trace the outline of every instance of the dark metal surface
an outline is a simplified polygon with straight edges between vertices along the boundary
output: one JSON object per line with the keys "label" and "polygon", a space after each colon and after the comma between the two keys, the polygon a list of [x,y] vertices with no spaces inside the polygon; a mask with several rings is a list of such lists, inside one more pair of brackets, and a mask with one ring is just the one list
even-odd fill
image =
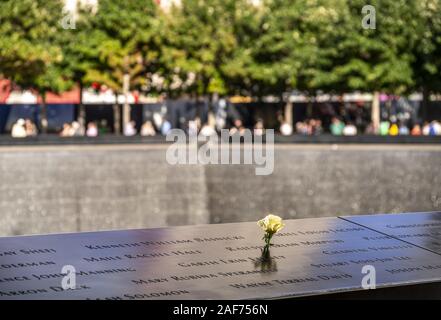
{"label": "dark metal surface", "polygon": [[418,213],[396,214],[386,214],[367,216],[358,216],[342,217],[349,221],[360,224],[366,227],[371,228],[383,233],[401,240],[421,247],[437,253],[441,255],[441,214],[437,212],[432,213]]}
{"label": "dark metal surface", "polygon": [[[362,290],[363,266],[370,265],[376,268],[377,289],[409,285],[434,283],[441,281],[441,255],[354,223],[338,218],[322,218],[318,219],[290,220],[280,234],[274,238],[271,250],[271,260],[261,261],[262,232],[255,223],[243,223],[140,230],[0,238],[0,299],[271,299],[351,292]],[[77,271],[76,282],[77,290],[64,291],[61,287],[62,279],[61,268],[66,265],[73,265]],[[424,214],[414,215],[412,223],[424,223],[429,217]],[[440,214],[430,214],[431,220],[439,220]],[[383,216],[378,216],[377,224],[381,225]]]}

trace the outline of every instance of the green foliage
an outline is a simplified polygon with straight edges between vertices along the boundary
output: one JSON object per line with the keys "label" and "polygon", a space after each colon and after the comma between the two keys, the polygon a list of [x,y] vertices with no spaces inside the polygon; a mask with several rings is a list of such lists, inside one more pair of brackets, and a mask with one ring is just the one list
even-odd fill
{"label": "green foliage", "polygon": [[117,92],[121,92],[123,75],[129,73],[131,81],[131,88],[140,88],[147,83],[147,74],[154,72],[157,68],[158,57],[159,53],[160,39],[157,32],[159,28],[157,7],[153,0],[139,0],[135,1],[117,0],[101,0],[96,15],[92,12],[83,13],[83,20],[79,22],[76,40],[72,47],[73,55],[80,57],[78,60],[80,71],[84,73],[83,81],[87,84],[95,81],[106,85]]}
{"label": "green foliage", "polygon": [[[390,93],[403,93],[413,88],[414,84],[414,76],[412,68],[412,62],[414,58],[411,53],[411,49],[415,46],[418,35],[415,31],[417,20],[415,8],[416,1],[399,0],[391,1],[373,1],[369,3],[376,8],[376,29],[363,29],[361,23],[361,10],[366,3],[361,0],[349,1],[340,1],[342,4],[335,32],[327,34],[328,39],[334,43],[335,51],[330,50],[325,56],[326,63],[322,66],[313,81],[313,87],[342,92],[358,90],[371,91],[382,91]],[[333,44],[319,44],[325,47]],[[326,77],[327,73],[331,77]]]}
{"label": "green foliage", "polygon": [[415,2],[399,1],[374,1],[370,3],[377,8],[377,29],[363,29],[361,23],[363,16],[361,11],[366,1],[326,0],[268,0],[261,25],[261,31],[254,44],[252,63],[250,67],[254,82],[263,84],[258,90],[263,93],[266,87],[270,93],[280,94],[296,89],[312,94],[321,91],[341,93],[357,90],[371,91],[380,90],[391,92],[403,92],[412,88],[413,83],[412,57],[410,49],[415,45],[418,35],[413,31],[417,22],[415,16]]}
{"label": "green foliage", "polygon": [[[363,17],[362,8],[367,2],[360,0],[263,0],[259,6],[248,0],[182,0],[180,5],[163,12],[153,0],[100,0],[97,12],[82,8],[75,29],[64,29],[59,25],[63,16],[61,0],[2,0],[0,4],[0,76],[9,78],[23,87],[32,87],[41,92],[63,90],[78,82],[84,83],[99,82],[118,92],[122,92],[123,74],[130,74],[130,87],[151,93],[162,91],[177,95],[184,93],[203,95],[215,93],[260,96],[270,94],[280,96],[295,89],[313,95],[320,91],[335,93],[354,91],[379,91],[401,94],[424,88],[432,92],[441,92],[441,0],[373,0],[368,3],[376,7],[376,29],[364,29],[361,24]],[[152,79],[159,76],[164,80],[159,86]]]}
{"label": "green foliage", "polygon": [[441,0],[421,0],[417,2],[416,10],[418,21],[415,32],[418,36],[416,43],[413,47],[412,53],[415,58],[412,65],[414,72],[417,90],[425,88],[430,92],[441,92],[441,27]]}
{"label": "green foliage", "polygon": [[60,64],[63,60],[63,49],[59,44],[60,33],[62,29],[59,23],[63,17],[61,1],[55,0],[51,1],[39,0],[2,0],[0,6],[0,75],[10,79],[24,88],[33,88],[43,94],[49,90],[58,92],[67,89],[71,84],[68,78],[64,76],[64,70],[60,69]]}
{"label": "green foliage", "polygon": [[[165,17],[168,31],[165,35],[165,44],[163,53],[164,71],[163,76],[168,79],[169,86],[172,86],[173,79],[168,74],[180,78],[184,85],[183,89],[202,95],[210,93],[227,93],[227,88],[222,67],[233,53],[236,47],[236,41],[233,26],[233,21],[236,8],[242,0],[208,0],[204,1],[196,0],[183,0],[180,7],[173,7],[171,13]],[[189,81],[189,77],[193,77],[195,81]],[[187,82],[188,87],[184,87]]]}

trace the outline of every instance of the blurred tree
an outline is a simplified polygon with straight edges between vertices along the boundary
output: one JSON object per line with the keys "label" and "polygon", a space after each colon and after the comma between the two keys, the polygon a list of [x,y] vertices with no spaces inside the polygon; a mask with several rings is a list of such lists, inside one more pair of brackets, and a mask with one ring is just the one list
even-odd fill
{"label": "blurred tree", "polygon": [[243,0],[208,0],[204,1],[194,0],[183,0],[180,6],[174,6],[166,16],[168,32],[164,34],[165,47],[163,53],[163,61],[164,69],[162,74],[166,81],[166,89],[170,91],[174,90],[191,93],[196,97],[203,96],[207,97],[217,94],[222,95],[228,93],[228,88],[223,67],[234,52],[236,45],[233,24],[237,7]]}
{"label": "blurred tree", "polygon": [[[251,80],[246,80],[241,83],[253,83],[254,94],[276,95],[282,98],[286,92],[289,96],[292,90],[298,90],[313,97],[319,92],[338,93],[361,91],[375,92],[377,103],[380,91],[399,94],[409,92],[414,86],[414,73],[412,67],[413,58],[412,51],[419,37],[415,31],[418,21],[415,13],[417,9],[415,1],[408,2],[404,0],[390,1],[374,1],[370,3],[375,9],[376,22],[375,29],[365,29],[362,25],[363,17],[362,8],[366,5],[365,1],[359,0],[350,1],[342,0],[265,0],[259,14],[253,15],[254,23],[249,23],[247,27],[254,26],[247,35],[254,35],[244,47],[249,54],[240,61],[246,61],[246,74]],[[285,96],[285,120],[291,122],[292,106]]]}
{"label": "blurred tree", "polygon": [[335,49],[325,55],[328,63],[322,64],[323,68],[315,77],[313,83],[314,87],[328,88],[328,90],[343,91],[362,90],[375,91],[380,90],[390,93],[402,93],[408,91],[413,85],[413,74],[411,65],[413,58],[411,52],[418,36],[414,32],[417,22],[415,18],[415,1],[398,0],[392,1],[374,1],[370,3],[376,10],[376,29],[366,29],[362,27],[361,22],[363,17],[362,9],[366,2],[360,0],[346,2],[347,6],[341,6],[336,32],[332,32],[327,35]]}
{"label": "blurred tree", "polygon": [[391,1],[371,1],[370,4],[375,8],[376,24],[374,29],[364,28],[361,23],[364,16],[362,9],[366,4],[364,0],[344,1],[336,0],[335,27],[322,34],[317,44],[320,49],[320,58],[317,70],[312,75],[310,82],[311,88],[340,93],[357,91],[374,92],[373,110],[374,126],[378,131],[379,119],[379,91],[391,94],[402,94],[410,91],[414,86],[414,73],[412,67],[413,60],[412,49],[416,44],[419,35],[415,32],[418,22],[416,12],[416,1],[397,0]]}
{"label": "blurred tree", "polygon": [[[66,17],[62,10],[64,1],[24,0],[19,1],[5,0],[0,2],[0,75],[23,87],[36,89],[43,98],[43,121],[45,106],[45,94],[48,90],[58,92],[64,90],[76,83],[81,87],[97,82],[111,88],[115,93],[128,95],[130,89],[159,93],[165,91],[171,95],[189,93],[197,97],[230,94],[250,95],[256,97],[271,95],[280,97],[286,103],[285,118],[291,122],[292,106],[288,98],[295,89],[312,97],[321,92],[340,94],[359,90],[375,92],[374,117],[378,123],[378,102],[379,92],[402,94],[415,90],[422,90],[426,101],[430,92],[440,92],[441,45],[441,0],[374,0],[369,3],[376,11],[376,24],[374,30],[362,27],[363,16],[362,9],[366,4],[364,0],[204,0],[182,0],[181,4],[164,11],[152,0],[125,1],[121,0],[100,0],[97,12],[84,8],[75,19],[73,28],[63,26]],[[129,121],[130,110],[127,100],[123,108],[124,125]],[[115,122],[119,131],[119,105],[115,101]]]}
{"label": "blurred tree", "polygon": [[36,90],[42,98],[40,121],[43,132],[47,131],[46,104],[46,95],[47,91],[60,92],[66,90],[72,86],[72,84],[61,65],[63,58],[63,51],[59,44],[59,38],[62,27],[60,23],[63,18],[63,5],[61,1],[29,0],[14,1],[10,0],[0,1],[0,75],[11,80],[22,88]]}
{"label": "blurred tree", "polygon": [[418,25],[414,33],[418,35],[416,44],[413,48],[413,54],[415,58],[412,65],[414,72],[416,85],[415,90],[423,93],[422,114],[423,119],[427,119],[428,105],[431,93],[440,93],[441,91],[441,2],[440,0],[419,0],[416,4],[416,8],[415,13],[418,19]]}
{"label": "blurred tree", "polygon": [[60,44],[63,49],[64,58],[61,63],[65,73],[69,75],[71,79],[79,88],[79,107],[78,120],[83,131],[86,125],[85,122],[85,108],[83,102],[83,88],[91,82],[85,83],[85,78],[88,71],[94,67],[98,54],[98,50],[96,46],[91,45],[89,36],[92,30],[91,21],[95,13],[94,7],[77,3],[76,11],[70,14],[65,14],[65,20],[69,19],[72,24],[71,28],[63,29],[61,36],[59,38]]}
{"label": "blurred tree", "polygon": [[236,94],[248,96],[256,96],[261,97],[264,93],[265,86],[256,69],[258,65],[257,57],[255,57],[256,52],[261,52],[260,48],[256,48],[257,44],[257,40],[261,37],[264,21],[264,6],[260,3],[254,3],[248,0],[235,1],[234,12],[231,12],[231,31],[234,37],[234,46],[227,58],[220,67],[220,69],[225,78],[225,82],[228,89],[228,94]]}
{"label": "blurred tree", "polygon": [[[85,71],[85,75],[81,78],[86,85],[95,82],[105,85],[114,91],[116,95],[115,107],[118,104],[117,98],[119,94],[124,94],[127,98],[130,89],[138,89],[143,90],[148,83],[147,74],[155,72],[158,68],[159,52],[161,40],[159,34],[158,7],[154,0],[139,0],[135,1],[115,0],[100,0],[96,14],[91,13],[83,24],[87,33],[82,32],[77,40],[82,44],[73,51],[81,54],[82,65],[79,72]],[[126,98],[123,108],[123,126],[130,122],[130,108]],[[116,131],[119,132],[119,110],[115,108],[115,117]]]}
{"label": "blurred tree", "polygon": [[313,81],[322,66],[325,53],[333,49],[334,43],[329,42],[328,34],[334,32],[335,24],[338,19],[336,11],[345,3],[343,1],[323,0],[314,1],[300,0],[265,0],[244,18],[242,28],[243,32],[239,36],[241,48],[238,52],[237,59],[232,62],[236,65],[244,66],[236,70],[242,70],[240,82],[245,83],[254,96],[274,95],[286,102],[285,111],[285,121],[292,124],[292,104],[289,97],[294,89],[300,90],[307,94],[312,94],[316,88]]}

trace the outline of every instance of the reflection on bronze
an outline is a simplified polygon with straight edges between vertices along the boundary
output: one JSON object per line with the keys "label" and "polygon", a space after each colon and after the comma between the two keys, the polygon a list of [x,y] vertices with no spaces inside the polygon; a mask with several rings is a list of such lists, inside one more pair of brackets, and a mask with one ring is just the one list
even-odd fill
{"label": "reflection on bronze", "polygon": [[272,271],[277,271],[277,263],[275,259],[271,257],[271,254],[269,249],[265,246],[261,251],[262,253],[260,257],[256,258],[254,264],[255,268],[260,268],[260,270],[265,272]]}

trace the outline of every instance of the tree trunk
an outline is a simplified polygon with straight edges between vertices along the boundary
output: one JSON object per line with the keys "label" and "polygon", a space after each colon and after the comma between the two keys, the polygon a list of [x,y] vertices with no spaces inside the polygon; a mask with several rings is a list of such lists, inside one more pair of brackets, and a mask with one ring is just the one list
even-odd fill
{"label": "tree trunk", "polygon": [[193,93],[191,98],[195,105],[196,109],[196,117],[200,119],[201,119],[201,113],[202,115],[201,108],[199,100],[199,97],[197,93],[194,94]]}
{"label": "tree trunk", "polygon": [[217,93],[212,93],[212,94],[209,100],[208,112],[208,116],[207,120],[208,124],[214,127],[215,127],[216,120],[215,122],[215,116],[214,112],[215,110],[214,106],[218,104],[219,100],[219,94]]}
{"label": "tree trunk", "polygon": [[289,95],[286,102],[284,109],[284,121],[292,126],[293,126],[293,104],[291,100],[291,96]]}
{"label": "tree trunk", "polygon": [[118,93],[115,93],[115,103],[113,106],[114,124],[113,122],[114,133],[118,135],[121,133],[121,127],[120,122],[121,124],[121,118],[119,110],[118,99]]}
{"label": "tree trunk", "polygon": [[373,132],[374,134],[378,134],[379,133],[380,125],[380,93],[376,91],[373,95],[372,105],[371,112],[371,120],[373,128]]}
{"label": "tree trunk", "polygon": [[123,92],[124,96],[123,115],[123,132],[125,132],[127,126],[131,120],[131,114],[130,106],[128,100],[129,96],[130,84],[130,75],[126,73],[123,78]]}
{"label": "tree trunk", "polygon": [[80,80],[79,85],[79,91],[80,89],[79,98],[79,107],[78,118],[77,120],[80,125],[81,131],[81,132],[85,132],[86,124],[86,112],[85,107],[83,103],[83,84]]}
{"label": "tree trunk", "polygon": [[313,105],[315,101],[315,96],[310,96],[310,99],[309,97],[307,107],[306,114],[307,118],[311,118],[313,113]]}
{"label": "tree trunk", "polygon": [[423,96],[422,99],[421,111],[421,115],[423,122],[426,121],[428,121],[428,111],[430,100],[430,93],[429,91],[425,86],[422,91]]}
{"label": "tree trunk", "polygon": [[46,98],[46,94],[45,92],[41,94],[42,100],[42,102],[40,106],[40,121],[41,131],[44,135],[45,134],[47,133],[48,125],[47,113]]}

